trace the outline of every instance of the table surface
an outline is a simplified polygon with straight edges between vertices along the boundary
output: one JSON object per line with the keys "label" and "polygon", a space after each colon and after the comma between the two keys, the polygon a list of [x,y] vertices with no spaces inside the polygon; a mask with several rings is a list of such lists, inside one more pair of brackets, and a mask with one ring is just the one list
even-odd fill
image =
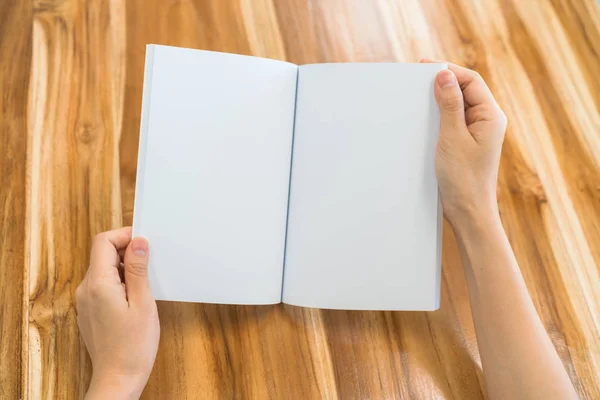
{"label": "table surface", "polygon": [[[0,1],[0,399],[82,398],[90,378],[91,364],[77,330],[74,291],[87,269],[91,237],[96,233],[132,222],[145,44],[155,43],[262,56],[302,63],[345,61],[414,61],[423,56],[445,59],[480,71],[508,116],[509,126],[500,167],[498,193],[501,217],[538,311],[582,399],[600,399],[600,10],[595,0],[445,0],[242,0],[174,1],[146,0],[74,1],[70,0]],[[353,399],[408,398],[483,399],[483,379],[463,273],[453,234],[446,223],[443,241],[443,278],[440,310],[432,313],[327,311],[286,306],[230,306],[172,303],[159,303],[162,332],[158,357],[143,398]]]}

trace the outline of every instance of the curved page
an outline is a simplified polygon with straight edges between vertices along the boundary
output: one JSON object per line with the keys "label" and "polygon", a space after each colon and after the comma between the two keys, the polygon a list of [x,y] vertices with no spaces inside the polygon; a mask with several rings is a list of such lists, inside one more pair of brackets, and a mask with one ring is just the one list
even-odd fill
{"label": "curved page", "polygon": [[150,244],[149,274],[152,291],[156,299],[215,303],[260,304],[280,302],[296,82],[297,66],[286,62],[236,55],[161,46],[148,46],[146,64],[133,234],[146,237]]}
{"label": "curved page", "polygon": [[296,305],[324,308],[348,309],[435,310],[439,306],[441,220],[434,163],[435,149],[439,128],[439,117],[433,94],[434,76],[446,65],[440,64],[325,64],[300,66],[299,72],[283,298],[284,302]]}

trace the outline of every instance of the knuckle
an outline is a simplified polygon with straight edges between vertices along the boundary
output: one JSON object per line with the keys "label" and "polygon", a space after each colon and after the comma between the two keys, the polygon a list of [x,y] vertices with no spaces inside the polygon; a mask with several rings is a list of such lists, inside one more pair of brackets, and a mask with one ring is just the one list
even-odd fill
{"label": "knuckle", "polygon": [[443,105],[445,110],[452,112],[458,112],[464,109],[463,100],[460,96],[450,96],[452,97],[445,98],[443,101]]}
{"label": "knuckle", "polygon": [[106,236],[104,232],[96,234],[92,240],[92,245],[95,245],[104,241]]}
{"label": "knuckle", "polygon": [[507,118],[506,114],[501,110],[499,110],[499,114],[500,120],[502,124],[503,127],[506,127],[508,121]]}
{"label": "knuckle", "polygon": [[78,286],[75,292],[75,301],[76,309],[79,310],[84,302],[84,290],[81,285],[79,286]]}
{"label": "knuckle", "polygon": [[89,285],[88,289],[89,297],[92,299],[97,299],[101,297],[103,292],[103,286],[97,283],[93,283]]}
{"label": "knuckle", "polygon": [[479,106],[470,108],[467,112],[470,118],[470,123],[485,120],[490,118],[490,115],[488,109],[486,105],[481,105]]}
{"label": "knuckle", "polygon": [[489,121],[493,120],[494,114],[494,110],[492,110],[488,104],[481,104],[476,106],[469,109],[471,122],[485,121]]}
{"label": "knuckle", "polygon": [[488,118],[493,115],[494,111],[494,109],[488,103],[484,103],[473,108],[479,113],[479,114],[487,116]]}
{"label": "knuckle", "polygon": [[75,298],[77,302],[80,302],[82,300],[83,296],[83,290],[81,285],[80,285],[76,288],[75,293]]}
{"label": "knuckle", "polygon": [[141,262],[132,262],[128,264],[127,263],[126,268],[127,272],[133,275],[138,276],[146,276],[147,274],[147,268],[145,263]]}
{"label": "knuckle", "polygon": [[503,110],[498,107],[497,108],[495,121],[496,119],[498,126],[499,129],[503,131],[506,129],[507,123],[507,119],[506,115],[503,111]]}

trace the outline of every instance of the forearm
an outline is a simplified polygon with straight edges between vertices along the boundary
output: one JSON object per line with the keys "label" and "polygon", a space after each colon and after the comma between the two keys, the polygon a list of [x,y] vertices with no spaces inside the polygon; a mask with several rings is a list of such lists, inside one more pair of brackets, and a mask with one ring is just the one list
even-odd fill
{"label": "forearm", "polygon": [[489,396],[493,399],[516,398],[522,399],[577,398],[576,394],[563,366],[539,318],[527,289],[497,212],[491,206],[488,210],[471,213],[453,224],[464,265],[473,317]]}

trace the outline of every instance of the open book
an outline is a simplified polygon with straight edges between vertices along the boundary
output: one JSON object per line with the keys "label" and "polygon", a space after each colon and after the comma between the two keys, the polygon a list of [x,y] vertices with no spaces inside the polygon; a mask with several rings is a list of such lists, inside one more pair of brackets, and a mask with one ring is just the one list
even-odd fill
{"label": "open book", "polygon": [[434,164],[440,117],[433,96],[434,77],[445,64],[353,63],[298,65],[269,59],[154,45],[147,46],[134,216],[133,235],[146,237],[150,244],[149,274],[152,292],[157,300],[167,300],[235,304],[270,304],[282,302],[301,306],[338,309],[434,310],[439,307],[441,264],[441,212]]}

